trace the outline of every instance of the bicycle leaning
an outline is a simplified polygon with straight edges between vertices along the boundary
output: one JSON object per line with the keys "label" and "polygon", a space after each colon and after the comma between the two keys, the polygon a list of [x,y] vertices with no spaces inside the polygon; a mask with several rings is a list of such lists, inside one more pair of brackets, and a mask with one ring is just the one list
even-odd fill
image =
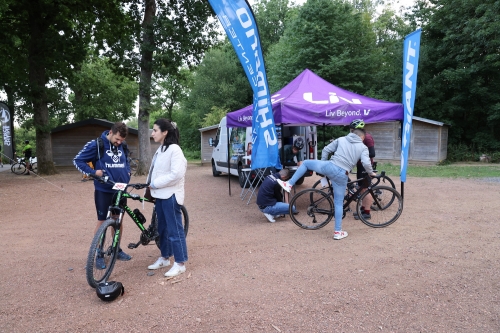
{"label": "bicycle leaning", "polygon": [[131,157],[132,153],[130,150],[128,157],[127,155],[128,164],[129,162],[131,172],[135,175],[136,172],[139,164],[139,159]]}
{"label": "bicycle leaning", "polygon": [[36,175],[37,171],[37,162],[31,162],[35,159],[31,156],[29,159],[30,165],[28,169],[27,167],[25,159],[26,158],[19,158],[17,163],[12,164],[11,169],[11,170],[14,174],[21,175],[26,173],[29,168],[29,172],[34,172]]}
{"label": "bicycle leaning", "polygon": [[[368,226],[378,228],[387,226],[395,222],[401,214],[403,209],[403,201],[401,195],[393,188],[389,186],[377,186],[385,176],[385,172],[383,170],[382,173],[372,178],[368,175],[363,178],[348,182],[343,207],[343,219],[350,210],[350,205],[353,201],[356,202],[356,211],[361,221]],[[298,193],[290,200],[290,216],[293,222],[298,226],[304,229],[313,230],[320,229],[326,225],[333,219],[335,214],[333,196],[333,190],[329,179],[325,177],[328,184],[324,189],[309,188]],[[362,200],[368,196],[371,198],[371,217],[367,218],[361,212]],[[299,214],[292,214],[292,207],[295,207]],[[359,185],[357,189],[353,186],[356,182]],[[366,189],[365,193],[361,193],[362,189]]]}
{"label": "bicycle leaning", "polygon": [[[143,202],[154,202],[142,197],[138,194],[128,192],[127,189],[142,189],[150,185],[147,184],[133,184],[115,183],[107,177],[101,177],[94,175],[90,176],[104,183],[110,183],[117,192],[113,199],[113,203],[109,206],[107,217],[95,234],[90,247],[87,259],[86,272],[87,283],[95,289],[99,283],[107,281],[112,272],[117,258],[117,254],[119,250],[121,237],[120,228],[123,221],[124,213],[128,214],[132,220],[141,231],[140,240],[136,243],[129,243],[128,248],[132,249],[136,248],[140,245],[148,245],[153,240],[160,249],[160,239],[158,231],[158,224],[155,209],[153,211],[150,225],[145,228],[146,219],[139,209],[132,210],[126,203],[126,199],[137,200]],[[185,235],[187,236],[189,224],[189,218],[185,206],[181,205],[182,218]],[[104,267],[96,265],[96,260],[104,263]]]}

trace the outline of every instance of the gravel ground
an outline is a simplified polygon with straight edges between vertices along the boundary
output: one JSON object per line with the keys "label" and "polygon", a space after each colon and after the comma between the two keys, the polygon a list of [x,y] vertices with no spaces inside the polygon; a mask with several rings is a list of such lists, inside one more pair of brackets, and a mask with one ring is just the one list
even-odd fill
{"label": "gravel ground", "polygon": [[[95,223],[92,183],[80,181],[80,176],[75,170],[48,177],[17,176],[9,172],[0,172],[0,241],[4,246],[4,255],[0,263],[0,332],[372,332],[500,332],[500,295],[499,291],[500,224],[496,221],[500,214],[498,177],[487,181],[479,179],[408,178],[405,187],[405,204],[403,214],[397,222],[386,228],[378,229],[370,228],[348,216],[343,220],[350,237],[333,242],[333,222],[321,230],[309,231],[298,228],[288,217],[269,223],[253,202],[249,206],[238,198],[240,189],[234,176],[231,183],[232,196],[228,195],[227,177],[213,178],[210,167],[189,165],[186,183],[186,206],[189,212],[190,226],[188,238],[189,260],[186,273],[171,281],[163,277],[167,267],[148,277],[147,266],[155,261],[160,253],[154,245],[128,250],[134,258],[128,262],[117,262],[111,278],[125,284],[125,295],[112,303],[102,302],[86,282],[84,267]],[[126,217],[122,245],[138,241],[139,232]],[[307,179],[299,189],[311,186],[317,177]],[[147,218],[151,212],[151,205],[142,209]],[[146,177],[134,177],[133,182],[144,182]]]}

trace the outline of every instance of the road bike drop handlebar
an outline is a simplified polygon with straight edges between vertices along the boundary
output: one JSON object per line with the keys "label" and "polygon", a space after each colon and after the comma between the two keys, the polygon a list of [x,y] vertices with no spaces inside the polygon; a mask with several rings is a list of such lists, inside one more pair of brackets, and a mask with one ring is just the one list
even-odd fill
{"label": "road bike drop handlebar", "polygon": [[[354,180],[356,181],[365,180],[369,180],[371,184],[371,179],[376,179],[378,180],[376,184],[375,185],[379,183],[381,178],[385,178],[385,171],[381,171],[381,173],[377,175],[373,176],[373,177],[368,174],[366,174],[366,176],[360,179]],[[317,172],[316,173],[317,175],[321,177],[325,177],[326,176]],[[365,171],[364,173],[366,173]]]}
{"label": "road bike drop handlebar", "polygon": [[[134,200],[149,201],[148,199],[142,197],[138,194],[132,193],[127,192],[126,189],[130,187],[131,187],[137,190],[145,188],[149,186],[149,184],[139,183],[135,184],[128,184],[122,189],[120,191],[126,192],[130,198]],[[110,179],[109,176],[98,176],[94,174],[89,174],[89,178],[90,177],[97,180],[101,183],[107,183],[113,185],[117,184],[117,183]]]}

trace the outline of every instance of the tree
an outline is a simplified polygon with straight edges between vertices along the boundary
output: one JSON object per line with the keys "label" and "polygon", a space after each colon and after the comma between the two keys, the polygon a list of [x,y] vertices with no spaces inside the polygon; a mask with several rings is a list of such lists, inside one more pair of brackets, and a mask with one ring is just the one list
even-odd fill
{"label": "tree", "polygon": [[211,12],[208,3],[196,0],[179,0],[175,1],[145,0],[143,8],[143,16],[141,13],[139,0],[134,0],[130,10],[138,22],[142,21],[140,29],[136,30],[135,38],[140,47],[139,106],[138,124],[139,134],[139,166],[136,174],[144,174],[148,171],[150,162],[149,119],[152,108],[151,102],[152,88],[152,78],[154,74],[159,78],[166,75],[177,77],[180,68],[184,65],[190,66],[197,63],[203,53],[212,43],[214,36],[213,23],[208,22]]}
{"label": "tree", "polygon": [[[17,87],[16,91],[26,91],[26,102],[32,108],[33,116],[33,122],[36,132],[38,169],[41,174],[52,174],[56,172],[53,162],[50,135],[51,127],[49,113],[49,104],[54,102],[54,91],[61,91],[59,83],[67,78],[71,73],[74,66],[82,62],[87,53],[87,48],[93,36],[92,31],[101,29],[106,30],[106,26],[113,26],[115,35],[124,19],[120,6],[121,2],[116,0],[104,1],[91,0],[85,1],[62,0],[58,1],[32,0],[20,0],[10,2],[2,17],[2,26],[3,36],[8,35],[7,39],[1,38],[0,44],[3,49],[17,43],[19,55],[12,58],[14,62],[7,68],[13,68],[27,64],[27,71],[23,73],[18,73],[17,83],[28,82],[27,89]],[[53,89],[54,84],[57,89]]]}
{"label": "tree", "polygon": [[500,146],[500,80],[500,39],[498,35],[500,28],[500,0],[471,1],[459,0],[439,0],[426,6],[419,2],[420,9],[415,17],[426,24],[423,30],[421,55],[419,68],[415,114],[444,122],[452,125],[450,132],[450,143],[457,143],[473,144],[476,148],[484,150],[498,150]]}
{"label": "tree", "polygon": [[224,43],[207,51],[203,60],[194,72],[193,86],[186,101],[180,105],[183,113],[186,113],[182,121],[184,128],[188,127],[192,129],[185,138],[186,145],[192,149],[200,149],[200,135],[198,128],[202,126],[202,121],[206,114],[210,112],[213,107],[233,111],[243,107],[252,103],[253,92],[238,58],[232,46],[227,39]]}
{"label": "tree", "polygon": [[261,42],[261,46],[263,54],[266,55],[271,45],[278,43],[285,30],[286,21],[297,11],[294,10],[295,2],[288,0],[263,0],[256,2],[253,8],[259,31],[259,35]]}
{"label": "tree", "polygon": [[373,82],[373,75],[377,68],[376,55],[371,52],[375,47],[376,37],[369,22],[363,14],[355,11],[354,7],[348,3],[337,0],[310,0],[298,9],[297,17],[286,26],[284,34],[279,43],[272,47],[268,58],[269,82],[273,91],[282,87],[299,74],[307,67],[327,81],[352,91],[363,93],[369,89]]}
{"label": "tree", "polygon": [[379,66],[373,76],[374,81],[371,89],[367,90],[365,94],[377,99],[402,102],[402,58],[404,37],[412,31],[411,27],[399,16],[387,6],[378,17],[374,21],[372,25],[377,39],[376,48],[373,52],[377,54],[377,63]]}
{"label": "tree", "polygon": [[70,86],[75,93],[71,94],[69,98],[73,107],[74,120],[78,121],[90,118],[97,118],[106,119],[115,122],[127,119],[133,115],[134,104],[137,98],[138,84],[131,79],[116,73],[106,58],[98,57],[91,57],[88,62],[83,63],[79,71],[72,76],[70,82]]}
{"label": "tree", "polygon": [[174,107],[187,98],[189,92],[189,88],[192,84],[192,78],[193,80],[192,72],[187,68],[181,68],[177,73],[167,74],[164,77],[154,80],[152,102],[153,106],[152,107],[153,110],[164,110],[165,116],[167,118],[173,120],[173,113]]}

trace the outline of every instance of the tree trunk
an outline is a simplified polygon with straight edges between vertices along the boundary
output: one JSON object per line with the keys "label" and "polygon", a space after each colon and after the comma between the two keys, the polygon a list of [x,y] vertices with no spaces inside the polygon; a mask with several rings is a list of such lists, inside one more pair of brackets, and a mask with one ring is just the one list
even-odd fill
{"label": "tree trunk", "polygon": [[30,38],[28,54],[30,94],[34,115],[34,124],[36,132],[36,145],[38,172],[43,175],[57,174],[53,161],[50,132],[50,127],[46,88],[47,80],[44,58],[44,52],[42,44],[43,37],[42,26],[43,19],[35,9],[31,8],[29,11],[29,20]]}
{"label": "tree trunk", "polygon": [[144,20],[142,24],[142,33],[143,35],[141,49],[141,69],[139,89],[139,106],[138,121],[139,143],[139,164],[136,175],[144,175],[148,172],[151,161],[151,150],[149,128],[150,105],[151,99],[151,83],[153,68],[153,52],[155,43],[154,38],[153,24],[156,13],[156,0],[145,0],[145,9]]}

